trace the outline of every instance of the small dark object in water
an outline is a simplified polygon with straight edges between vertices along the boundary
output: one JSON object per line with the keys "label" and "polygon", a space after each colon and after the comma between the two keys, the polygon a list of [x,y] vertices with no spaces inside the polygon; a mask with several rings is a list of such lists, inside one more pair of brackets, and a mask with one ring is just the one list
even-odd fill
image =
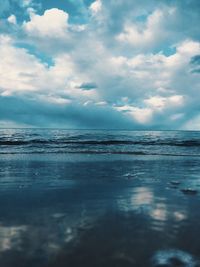
{"label": "small dark object in water", "polygon": [[180,184],[180,181],[172,181],[170,182],[171,184],[176,186]]}
{"label": "small dark object in water", "polygon": [[185,194],[194,195],[198,193],[198,191],[194,189],[188,188],[184,189],[181,189],[181,191]]}

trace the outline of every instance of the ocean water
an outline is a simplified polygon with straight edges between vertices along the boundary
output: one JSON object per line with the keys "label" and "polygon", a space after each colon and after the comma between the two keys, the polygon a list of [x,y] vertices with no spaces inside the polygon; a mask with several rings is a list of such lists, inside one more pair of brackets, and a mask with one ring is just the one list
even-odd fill
{"label": "ocean water", "polygon": [[161,132],[101,131],[32,129],[0,129],[0,266],[5,267],[80,267],[84,266],[93,267],[178,267],[200,267],[200,259],[200,132],[167,131]]}
{"label": "ocean water", "polygon": [[71,130],[49,129],[0,129],[0,154],[26,154],[37,153],[69,153],[102,154],[115,154],[150,155],[181,155],[185,156],[189,155],[196,156],[200,156],[200,132],[174,131],[103,131]]}

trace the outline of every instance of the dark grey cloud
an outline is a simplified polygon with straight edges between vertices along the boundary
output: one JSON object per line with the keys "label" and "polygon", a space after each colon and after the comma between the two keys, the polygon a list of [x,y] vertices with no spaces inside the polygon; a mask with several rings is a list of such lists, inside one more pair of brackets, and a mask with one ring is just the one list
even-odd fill
{"label": "dark grey cloud", "polygon": [[120,113],[114,110],[109,107],[101,107],[90,104],[92,105],[83,106],[77,103],[75,103],[68,105],[57,105],[43,101],[36,100],[23,97],[12,96],[14,97],[0,97],[0,121],[12,121],[16,123],[32,126],[48,127],[50,126],[54,127],[83,128],[92,128],[101,129],[105,128],[122,129],[127,129],[142,128],[138,124],[133,122],[131,119],[124,116]]}
{"label": "dark grey cloud", "polygon": [[191,64],[196,65],[200,65],[200,55],[197,55],[191,58]]}
{"label": "dark grey cloud", "polygon": [[194,69],[190,72],[193,73],[198,73],[196,74],[200,73],[200,68],[195,68],[197,69]]}
{"label": "dark grey cloud", "polygon": [[191,73],[198,74],[200,73],[200,55],[195,55],[197,56],[192,57],[190,63],[192,65],[193,69],[192,68]]}
{"label": "dark grey cloud", "polygon": [[89,83],[83,83],[79,86],[77,88],[84,90],[90,90],[97,89],[98,88],[97,84],[92,82],[87,82]]}

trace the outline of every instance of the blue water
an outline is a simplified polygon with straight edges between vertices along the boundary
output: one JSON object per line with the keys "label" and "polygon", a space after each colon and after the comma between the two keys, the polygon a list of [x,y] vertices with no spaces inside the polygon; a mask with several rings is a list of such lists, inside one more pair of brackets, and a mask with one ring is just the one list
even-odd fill
{"label": "blue water", "polygon": [[200,156],[200,132],[174,131],[88,131],[78,130],[34,129],[0,129],[0,154],[43,153],[76,153],[99,154],[115,154],[150,155],[185,155]]}
{"label": "blue water", "polygon": [[200,260],[200,132],[192,132],[173,131],[165,132],[95,131],[33,129],[0,129],[0,266],[5,267],[118,267],[200,267]]}

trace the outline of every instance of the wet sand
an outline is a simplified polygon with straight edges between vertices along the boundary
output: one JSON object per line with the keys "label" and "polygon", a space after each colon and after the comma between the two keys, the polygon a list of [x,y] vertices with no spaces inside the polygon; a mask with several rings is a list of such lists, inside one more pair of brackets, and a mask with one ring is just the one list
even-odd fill
{"label": "wet sand", "polygon": [[[0,266],[7,267],[46,267],[65,266],[76,267],[83,266],[94,267],[99,266],[120,267],[133,266],[138,267],[157,266],[180,266],[195,267],[199,266],[200,252],[200,214],[199,210],[200,198],[200,157],[188,157],[97,155],[45,155],[33,154],[31,155],[1,155],[0,164]],[[196,190],[192,193],[186,190]]]}

